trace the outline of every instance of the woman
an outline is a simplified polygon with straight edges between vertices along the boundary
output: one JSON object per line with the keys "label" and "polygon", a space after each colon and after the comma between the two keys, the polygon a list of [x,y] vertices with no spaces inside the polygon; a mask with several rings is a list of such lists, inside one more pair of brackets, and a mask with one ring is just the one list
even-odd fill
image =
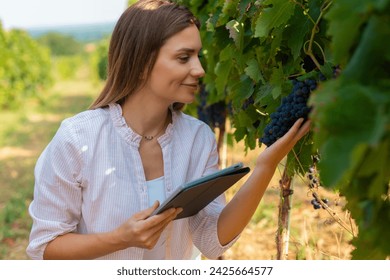
{"label": "woman", "polygon": [[126,10],[120,18],[113,32],[109,52],[108,78],[103,91],[89,110],[63,121],[57,133],[38,160],[35,172],[36,180],[33,200],[29,209],[33,224],[27,253],[34,259],[192,259],[198,250],[208,258],[217,258],[235,242],[255,211],[278,164],[297,142],[309,129],[309,123],[302,124],[300,119],[286,135],[259,155],[254,171],[227,206],[222,195],[194,216],[173,221],[181,209],[170,209],[161,214],[149,217],[158,204],[173,192],[175,187],[218,170],[218,156],[214,134],[207,125],[181,112],[183,105],[194,101],[200,78],[205,74],[198,57],[202,47],[199,32],[199,21],[185,8],[166,1],[147,0],[138,2]]}

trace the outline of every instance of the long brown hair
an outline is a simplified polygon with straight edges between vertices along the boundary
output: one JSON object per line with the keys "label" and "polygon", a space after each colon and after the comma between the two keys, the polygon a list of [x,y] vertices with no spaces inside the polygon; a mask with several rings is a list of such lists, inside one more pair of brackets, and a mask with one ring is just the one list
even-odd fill
{"label": "long brown hair", "polygon": [[[117,103],[122,104],[128,96],[143,86],[147,79],[143,79],[143,77],[148,77],[156,61],[160,49],[168,38],[179,32],[194,23],[199,29],[200,23],[187,8],[171,2],[163,0],[141,0],[127,8],[118,21],[114,29],[111,37],[108,55],[108,73],[106,83],[102,91],[98,97],[89,108],[94,109],[106,106],[111,103]],[[180,109],[185,105],[181,103],[174,104],[174,109]]]}

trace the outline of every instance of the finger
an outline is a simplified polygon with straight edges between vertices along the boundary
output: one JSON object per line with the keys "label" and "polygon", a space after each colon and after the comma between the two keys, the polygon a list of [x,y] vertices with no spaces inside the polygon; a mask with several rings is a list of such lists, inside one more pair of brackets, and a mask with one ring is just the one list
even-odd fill
{"label": "finger", "polygon": [[165,220],[154,227],[150,230],[151,234],[153,235],[161,233],[170,223],[174,219],[167,219]]}
{"label": "finger", "polygon": [[299,118],[289,130],[286,134],[286,138],[290,139],[287,141],[293,140],[294,138],[295,142],[296,142],[309,131],[310,127],[311,121],[309,120],[304,123],[305,120],[303,118]]}
{"label": "finger", "polygon": [[159,204],[159,201],[155,201],[153,205],[150,207],[146,209],[141,211],[134,214],[134,218],[136,218],[138,220],[143,220],[147,218],[152,214],[154,210],[158,208]]}
{"label": "finger", "polygon": [[312,121],[308,120],[300,126],[293,136],[293,138],[291,140],[292,143],[295,143],[299,141],[304,135],[308,133],[310,129],[311,122]]}
{"label": "finger", "polygon": [[166,211],[160,214],[161,215],[166,213],[167,212],[167,214],[164,218],[160,223],[160,225],[168,224],[175,219],[180,212],[182,212],[182,208],[172,208],[168,210],[172,210],[173,210],[172,212],[170,211],[168,212]]}
{"label": "finger", "polygon": [[299,129],[295,137],[298,141],[301,138],[310,131],[311,121],[312,120],[307,120]]}
{"label": "finger", "polygon": [[178,211],[174,208],[164,211],[164,214],[170,214],[168,215],[163,215],[161,214],[153,216],[137,222],[140,229],[139,231],[144,237],[145,242],[141,242],[141,247],[149,248],[153,247],[155,243],[158,239],[161,233],[166,227],[176,216]]}
{"label": "finger", "polygon": [[305,119],[301,118],[297,120],[293,125],[287,132],[284,136],[278,139],[277,142],[289,143],[294,139],[298,132],[300,127]]}
{"label": "finger", "polygon": [[153,249],[157,243],[161,236],[163,232],[167,227],[169,223],[162,227],[156,231],[152,233],[151,234],[149,238],[149,245],[145,246],[149,249]]}
{"label": "finger", "polygon": [[166,224],[154,233],[152,238],[156,240],[156,242],[157,242],[163,232],[168,226],[171,223],[166,223]]}
{"label": "finger", "polygon": [[165,229],[170,223],[174,221],[174,220],[181,211],[181,210],[176,209],[176,211],[170,216],[165,220],[164,221],[162,224],[163,224],[163,226],[161,230],[161,231]]}
{"label": "finger", "polygon": [[166,220],[172,220],[177,214],[176,215],[177,210],[174,208],[170,208],[159,214],[148,217],[144,222],[145,222],[145,227],[148,228],[152,228],[156,226],[160,225]]}
{"label": "finger", "polygon": [[304,118],[299,118],[293,125],[290,129],[289,131],[292,131],[294,135],[295,134],[298,132],[304,121]]}
{"label": "finger", "polygon": [[[182,208],[172,208],[173,212],[170,212],[168,216],[167,216],[162,220],[156,224],[150,223],[151,228],[149,228],[153,231],[157,231],[164,228],[171,222],[175,219],[180,212],[182,212]],[[170,210],[172,209],[170,209],[164,212],[164,213]],[[162,213],[163,214],[158,214],[160,215],[164,214]]]}
{"label": "finger", "polygon": [[175,208],[175,211],[166,219],[169,220],[174,220],[177,216],[179,214],[184,210],[181,208]]}

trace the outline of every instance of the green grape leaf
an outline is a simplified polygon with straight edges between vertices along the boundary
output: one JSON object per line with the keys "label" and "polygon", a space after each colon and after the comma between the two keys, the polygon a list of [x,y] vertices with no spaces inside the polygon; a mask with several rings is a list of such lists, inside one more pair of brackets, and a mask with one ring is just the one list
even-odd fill
{"label": "green grape leaf", "polygon": [[269,83],[273,86],[272,93],[271,93],[274,99],[277,99],[282,93],[282,84],[284,83],[284,79],[283,66],[282,68],[280,64],[278,67],[273,67],[271,77]]}
{"label": "green grape leaf", "polygon": [[[352,254],[352,259],[359,260],[384,260],[390,255],[390,244],[386,238],[383,238],[383,232],[390,232],[390,224],[384,221],[390,221],[390,204],[388,200],[378,205],[374,205],[372,201],[366,200],[354,207],[351,212],[354,217],[359,217],[359,227],[363,230],[359,230],[359,237],[352,240],[352,244],[356,247]],[[355,215],[363,210],[363,215]],[[354,197],[352,193],[350,197]],[[361,185],[363,182],[359,182]],[[367,221],[367,224],[363,223]]]}
{"label": "green grape leaf", "polygon": [[234,51],[233,46],[229,44],[221,51],[219,56],[220,62],[231,60],[234,56],[235,55]]}
{"label": "green grape leaf", "polygon": [[[376,81],[380,79],[388,80],[390,73],[389,65],[390,63],[390,48],[384,48],[383,38],[390,38],[390,22],[386,17],[380,18],[382,17],[373,16],[368,22],[365,28],[359,45],[356,49],[349,63],[343,72],[343,75],[347,76],[352,79],[368,82],[371,81]],[[387,21],[387,26],[382,24]],[[366,70],[370,68],[370,72]]]}
{"label": "green grape leaf", "polygon": [[277,110],[275,109],[281,104],[278,102],[276,102],[272,95],[273,89],[274,87],[269,84],[265,84],[260,86],[256,93],[255,103],[265,108],[261,111],[264,113],[268,113],[269,114]]}
{"label": "green grape leaf", "polygon": [[389,184],[390,174],[390,169],[388,168],[390,165],[390,138],[386,141],[382,141],[380,144],[373,147],[369,147],[361,160],[357,174],[361,177],[370,178],[370,182],[367,186],[368,192],[368,198],[375,200],[382,200],[382,196],[387,194],[388,188],[385,184]]}
{"label": "green grape leaf", "polygon": [[236,142],[240,142],[245,137],[247,133],[247,131],[245,127],[238,126],[235,120],[234,124],[235,122],[235,128],[234,137],[236,141]]}
{"label": "green grape leaf", "polygon": [[310,32],[313,23],[303,14],[301,9],[296,9],[294,14],[291,18],[288,26],[285,30],[283,35],[285,39],[286,37],[288,47],[290,48],[295,61],[300,55],[306,38]]}
{"label": "green grape leaf", "polygon": [[256,148],[257,140],[257,131],[254,129],[252,129],[252,126],[249,126],[247,130],[247,135],[245,139],[246,147],[247,147],[252,150]]}
{"label": "green grape leaf", "polygon": [[233,54],[231,45],[228,45],[226,48],[221,51],[220,56],[220,60],[216,65],[214,70],[216,77],[215,81],[215,85],[218,95],[222,96],[224,93],[225,89],[229,76],[231,70],[233,66],[233,63],[231,58]]}
{"label": "green grape leaf", "polygon": [[[241,110],[234,114],[234,122],[236,130],[234,134],[235,134],[235,138],[237,142],[245,138],[249,138],[247,136],[251,129],[252,125],[252,118],[248,115],[246,111]],[[253,137],[251,138],[254,138],[252,142],[257,140]],[[251,130],[255,132],[254,128]]]}
{"label": "green grape leaf", "polygon": [[328,82],[311,98],[310,103],[314,105],[314,111],[311,116],[316,124],[316,129],[315,142],[319,146],[320,152],[324,156],[320,163],[321,169],[321,176],[326,185],[336,185],[347,171],[353,166],[353,162],[359,159],[351,159],[355,149],[358,149],[359,145],[365,143],[376,145],[383,135],[386,129],[386,118],[383,117],[383,110],[378,110],[379,105],[372,97],[377,90],[371,87],[367,87],[352,82],[339,77],[336,81]]}
{"label": "green grape leaf", "polygon": [[228,16],[235,16],[238,10],[237,8],[238,2],[237,0],[225,0],[223,5],[222,12],[224,14]]}
{"label": "green grape leaf", "polygon": [[253,94],[254,90],[254,85],[252,80],[246,75],[242,75],[240,78],[239,82],[238,82],[232,86],[231,90],[232,98],[232,104],[234,108],[240,109],[240,108],[243,103],[243,101],[247,99]]}
{"label": "green grape leaf", "polygon": [[273,61],[273,64],[277,64],[279,62],[277,56],[278,52],[282,49],[280,47],[282,44],[283,36],[283,32],[284,28],[274,28],[272,32],[272,44],[271,42],[269,53],[270,61]]}
{"label": "green grape leaf", "polygon": [[259,65],[256,59],[254,57],[247,62],[247,66],[245,69],[245,73],[255,82],[259,82],[262,77],[261,71],[259,67]]}
{"label": "green grape leaf", "polygon": [[299,174],[304,176],[313,162],[311,157],[313,153],[312,138],[312,134],[310,133],[302,139],[297,143],[292,151],[288,154],[287,159],[287,171],[289,176],[293,176],[295,174]]}
{"label": "green grape leaf", "polygon": [[260,14],[256,21],[255,33],[255,37],[260,37],[260,38],[268,36],[268,35],[272,29],[282,26],[287,23],[289,19],[294,13],[295,5],[292,1],[278,0],[267,0],[262,3],[265,5],[271,5],[271,6],[263,9]]}
{"label": "green grape leaf", "polygon": [[209,32],[214,32],[217,26],[217,23],[220,13],[215,13],[211,15],[206,22],[206,30]]}
{"label": "green grape leaf", "polygon": [[238,8],[240,17],[244,17],[243,16],[249,9],[252,5],[253,5],[252,0],[243,0],[239,1],[239,3]]}
{"label": "green grape leaf", "polygon": [[226,25],[226,29],[228,29],[230,34],[229,37],[233,39],[238,50],[239,50],[242,48],[243,38],[243,25],[242,23],[237,21],[238,20],[230,20]]}
{"label": "green grape leaf", "polygon": [[357,0],[353,1],[347,0],[339,0],[334,2],[325,16],[329,23],[328,33],[332,38],[331,44],[334,50],[334,60],[338,63],[345,64],[350,55],[350,50],[356,42],[360,33],[360,26],[365,22],[366,18],[365,14],[370,10],[372,0],[369,1],[365,0]]}

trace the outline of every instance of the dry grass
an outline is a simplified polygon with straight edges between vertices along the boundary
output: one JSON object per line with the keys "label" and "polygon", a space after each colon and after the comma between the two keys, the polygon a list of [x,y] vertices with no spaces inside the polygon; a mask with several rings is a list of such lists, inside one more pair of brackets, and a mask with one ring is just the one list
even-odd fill
{"label": "dry grass", "polygon": [[[302,178],[296,178],[294,182],[294,193],[291,200],[293,204],[290,217],[290,230],[287,259],[328,260],[350,259],[353,246],[348,244],[353,236],[340,226],[325,209],[314,210],[310,202],[312,198],[306,183]],[[276,259],[277,251],[275,239],[278,227],[279,183],[283,166],[281,165],[279,170],[277,170],[251,222],[242,233],[240,239],[224,254],[223,259],[242,260],[269,260]],[[253,168],[256,159],[263,149],[257,148],[245,155],[244,146],[240,143],[227,149],[227,166],[235,162],[240,161]],[[338,194],[322,188],[318,190],[322,197],[328,197],[330,208],[343,220],[349,223],[350,219],[348,213],[343,209],[344,201]],[[238,184],[227,192],[227,200],[232,197],[244,180],[241,180]]]}

